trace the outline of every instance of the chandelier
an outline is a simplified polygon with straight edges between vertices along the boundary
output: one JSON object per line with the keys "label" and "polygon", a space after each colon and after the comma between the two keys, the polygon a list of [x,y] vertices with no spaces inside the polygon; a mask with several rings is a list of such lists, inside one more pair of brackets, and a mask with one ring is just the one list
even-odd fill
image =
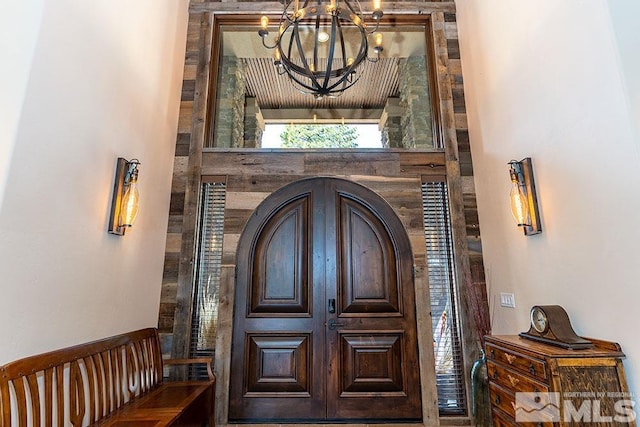
{"label": "chandelier", "polygon": [[[284,0],[284,8],[275,40],[272,45],[267,43],[269,20],[267,16],[261,16],[261,28],[258,32],[266,49],[274,49],[274,63],[280,75],[286,74],[297,89],[304,93],[312,94],[317,99],[338,96],[357,82],[361,75],[356,72],[363,61],[378,62],[382,48],[382,33],[376,33],[383,13],[380,7],[380,0],[373,0],[372,30],[366,23],[358,0]],[[376,58],[369,58],[369,36],[373,37],[373,50]]]}

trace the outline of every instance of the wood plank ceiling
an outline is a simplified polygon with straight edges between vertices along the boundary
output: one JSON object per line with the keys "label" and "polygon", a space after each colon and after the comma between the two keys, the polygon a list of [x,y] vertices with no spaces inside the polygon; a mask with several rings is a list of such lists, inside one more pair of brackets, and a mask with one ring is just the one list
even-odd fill
{"label": "wood plank ceiling", "polygon": [[387,99],[398,95],[398,58],[381,58],[378,62],[374,63],[365,60],[356,71],[360,78],[355,84],[340,96],[333,98],[326,97],[318,101],[311,95],[299,92],[286,75],[279,75],[271,58],[243,58],[247,66],[247,92],[249,96],[255,97],[258,105],[263,109],[295,109],[299,108],[314,109],[371,109],[384,108]]}

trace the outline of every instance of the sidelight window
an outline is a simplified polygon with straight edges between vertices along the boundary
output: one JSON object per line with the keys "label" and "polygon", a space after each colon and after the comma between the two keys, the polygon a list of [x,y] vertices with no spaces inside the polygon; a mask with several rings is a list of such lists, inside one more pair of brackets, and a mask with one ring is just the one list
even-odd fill
{"label": "sidelight window", "polygon": [[453,248],[446,182],[427,182],[422,184],[423,212],[429,276],[430,298],[436,374],[436,382],[438,394],[438,407],[441,415],[456,415],[463,414],[466,408],[464,380],[464,373],[460,335]]}
{"label": "sidelight window", "polygon": [[[221,269],[224,216],[226,189],[225,183],[219,182],[208,182],[203,184],[199,234],[199,242],[197,256],[198,261],[195,280],[192,316],[192,326],[190,344],[190,357],[214,357],[217,333]],[[202,367],[191,373],[192,377],[201,378],[207,378],[206,369]]]}

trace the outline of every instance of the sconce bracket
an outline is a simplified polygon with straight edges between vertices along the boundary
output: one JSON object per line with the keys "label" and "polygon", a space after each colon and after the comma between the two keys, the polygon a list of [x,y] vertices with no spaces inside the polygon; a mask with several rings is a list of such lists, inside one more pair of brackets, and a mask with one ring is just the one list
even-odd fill
{"label": "sconce bracket", "polygon": [[531,225],[527,225],[523,226],[525,236],[528,236],[538,234],[542,232],[538,203],[537,199],[535,182],[533,174],[531,157],[528,157],[523,159],[519,162],[521,166],[521,170],[526,190],[527,197],[527,201],[529,205]]}
{"label": "sconce bracket", "polygon": [[125,189],[125,180],[126,176],[129,172],[129,161],[121,157],[117,159],[116,173],[115,176],[110,216],[108,226],[108,232],[111,234],[119,235],[121,236],[125,234],[126,227],[119,226],[119,221],[122,199]]}

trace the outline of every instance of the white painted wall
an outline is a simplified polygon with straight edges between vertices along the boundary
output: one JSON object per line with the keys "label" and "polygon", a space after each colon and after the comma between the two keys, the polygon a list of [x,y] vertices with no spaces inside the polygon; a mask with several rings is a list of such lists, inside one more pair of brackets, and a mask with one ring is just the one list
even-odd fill
{"label": "white painted wall", "polygon": [[[2,23],[26,30],[14,33],[9,54],[18,59],[16,69],[1,76],[15,77],[16,89],[0,104],[11,119],[0,135],[13,152],[5,167],[4,196],[0,202],[0,364],[30,354],[157,324],[174,152],[185,46],[188,0],[59,0],[28,8],[3,9]],[[140,159],[140,213],[134,228],[123,237],[108,235],[106,229],[117,156]]]}
{"label": "white painted wall", "polygon": [[10,2],[6,1],[2,6],[0,17],[0,51],[2,55],[2,61],[0,67],[0,129],[0,210],[2,206],[5,185],[8,177],[9,166],[15,142],[26,89],[44,8],[44,0],[31,0],[33,1]]}
{"label": "white painted wall", "polygon": [[[621,71],[625,85],[632,117],[632,121],[635,126],[636,135],[640,135],[640,56],[638,54],[640,47],[640,31],[637,18],[640,14],[640,2],[631,0],[608,0],[614,32],[616,36],[619,59],[621,66]],[[636,142],[640,145],[640,137],[636,136]]]}
{"label": "white painted wall", "polygon": [[[632,390],[640,385],[640,340],[636,337],[640,323],[640,263],[638,215],[640,211],[640,147],[637,130],[640,81],[638,51],[637,2],[610,0],[616,6],[613,20],[607,0],[549,0],[527,1],[497,0],[456,0],[462,61],[483,246],[489,291],[494,297],[501,292],[515,292],[516,309],[494,307],[493,332],[514,334],[527,329],[529,308],[536,304],[560,304],[566,308],[578,334],[620,342],[627,355],[626,368]],[[532,156],[544,231],[538,236],[524,237],[511,218],[508,201],[509,181],[507,161]]]}

